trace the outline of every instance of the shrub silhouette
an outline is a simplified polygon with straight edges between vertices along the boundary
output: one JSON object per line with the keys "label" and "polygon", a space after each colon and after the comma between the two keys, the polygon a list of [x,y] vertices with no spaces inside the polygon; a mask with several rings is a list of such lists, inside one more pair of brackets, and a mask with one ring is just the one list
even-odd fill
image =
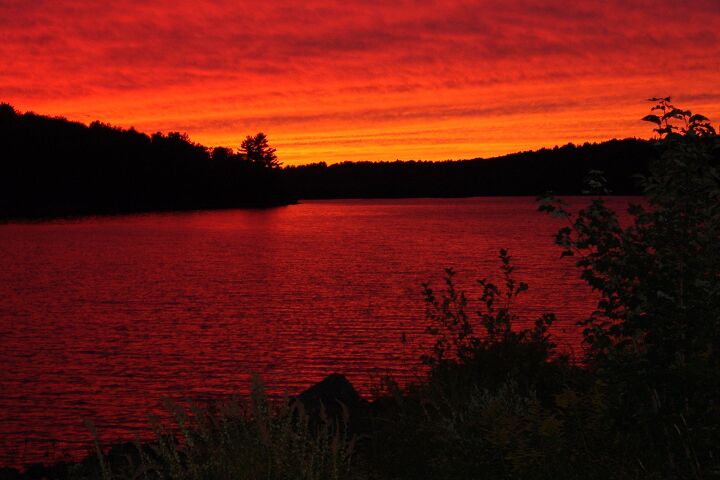
{"label": "shrub silhouette", "polygon": [[720,351],[720,254],[716,246],[720,243],[720,175],[720,141],[707,118],[673,106],[669,97],[651,99],[653,113],[642,119],[656,124],[658,157],[643,182],[646,204],[631,205],[628,210],[632,220],[629,226],[622,226],[617,215],[598,198],[576,214],[571,214],[559,200],[546,198],[541,203],[540,210],[568,219],[569,225],[558,232],[556,242],[563,247],[563,255],[574,256],[585,280],[600,294],[601,298],[593,315],[583,322],[585,340],[589,347],[588,365],[607,386],[618,431],[632,430],[636,442],[645,446],[644,465],[662,464],[665,474],[697,478],[719,471],[717,447],[720,443]]}
{"label": "shrub silhouette", "polygon": [[[714,478],[720,474],[720,381],[718,355],[720,324],[720,211],[719,141],[707,118],[672,106],[670,98],[654,99],[653,114],[643,119],[655,123],[657,153],[643,182],[646,204],[630,205],[630,225],[623,227],[617,215],[599,197],[573,215],[562,201],[551,197],[541,199],[540,210],[569,221],[555,238],[564,255],[576,256],[581,275],[601,296],[593,316],[581,322],[588,352],[577,366],[555,352],[549,333],[552,315],[542,316],[534,329],[514,329],[513,302],[528,286],[515,280],[507,252],[501,251],[502,287],[481,279],[478,318],[474,321],[467,312],[472,300],[453,283],[454,271],[446,270],[445,290],[439,294],[424,284],[429,334],[435,338],[433,350],[422,358],[429,370],[427,379],[396,395],[395,408],[374,435],[374,463],[390,478]],[[592,172],[586,177],[592,190],[604,192],[603,172]]]}

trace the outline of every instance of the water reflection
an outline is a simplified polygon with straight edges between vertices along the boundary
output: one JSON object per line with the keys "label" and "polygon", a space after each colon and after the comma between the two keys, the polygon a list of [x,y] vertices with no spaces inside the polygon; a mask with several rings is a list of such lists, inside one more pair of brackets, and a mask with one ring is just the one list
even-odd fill
{"label": "water reflection", "polygon": [[[0,405],[0,458],[23,456],[23,462],[42,458],[51,438],[59,440],[56,451],[77,447],[68,440],[87,441],[81,418],[93,419],[107,439],[126,438],[147,432],[147,416],[165,397],[209,399],[247,390],[250,372],[261,373],[271,393],[297,392],[332,371],[345,373],[365,395],[379,374],[412,375],[418,367],[417,356],[429,344],[422,334],[423,307],[420,283],[430,280],[439,285],[444,267],[454,267],[459,283],[472,291],[475,279],[497,272],[497,250],[508,246],[518,265],[518,277],[531,285],[521,308],[534,315],[552,306],[559,318],[554,332],[567,348],[577,348],[578,332],[574,322],[589,313],[593,295],[578,279],[570,259],[559,260],[559,251],[550,241],[559,224],[536,212],[531,198],[449,199],[320,201],[267,210],[237,210],[105,217],[0,226]],[[609,203],[618,206],[628,202],[618,197]]]}

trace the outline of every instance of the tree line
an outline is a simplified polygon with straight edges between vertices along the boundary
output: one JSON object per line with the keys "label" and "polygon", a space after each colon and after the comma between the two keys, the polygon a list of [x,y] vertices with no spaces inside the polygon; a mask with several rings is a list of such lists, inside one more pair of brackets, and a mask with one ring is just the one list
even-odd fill
{"label": "tree line", "polygon": [[608,186],[608,194],[639,195],[642,191],[635,176],[647,172],[649,162],[657,155],[649,141],[631,138],[597,143],[587,143],[577,146],[571,143],[564,146],[516,153],[487,159],[478,158],[469,160],[435,162],[425,161],[363,162],[345,162],[329,165],[322,163],[285,167],[284,181],[298,198],[369,198],[493,196],[512,195],[539,195],[549,191],[562,195],[576,195],[584,193],[586,178],[591,171],[603,172]]}
{"label": "tree line", "polygon": [[573,145],[523,152],[487,159],[436,162],[422,161],[317,163],[283,168],[265,133],[247,136],[238,149],[223,147],[210,148],[191,141],[187,135],[178,132],[145,134],[133,129],[123,129],[96,121],[88,125],[60,118],[18,112],[9,104],[0,104],[0,218],[47,217],[67,215],[284,205],[300,199],[345,198],[450,197],[492,195],[536,195],[549,191],[559,194],[581,194],[584,177],[591,171],[603,171],[611,194],[637,194],[641,191],[633,175],[646,172],[655,151],[647,141],[636,139],[614,140],[597,144]]}
{"label": "tree line", "polygon": [[7,104],[1,104],[0,109],[0,218],[116,213],[159,210],[173,210],[281,205],[295,201],[283,189],[278,173],[278,159],[263,133],[246,137],[237,151],[221,147],[210,149],[191,141],[186,135],[177,132],[146,134],[131,129],[122,129],[96,121],[87,126],[81,123],[29,113],[20,114]]}

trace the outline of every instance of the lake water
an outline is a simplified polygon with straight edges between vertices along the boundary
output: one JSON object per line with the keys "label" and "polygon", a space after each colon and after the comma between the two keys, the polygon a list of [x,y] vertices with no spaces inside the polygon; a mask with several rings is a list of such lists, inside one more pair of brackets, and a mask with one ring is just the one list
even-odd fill
{"label": "lake water", "polygon": [[[517,265],[517,277],[531,285],[519,309],[529,320],[549,309],[559,316],[553,331],[565,348],[578,349],[579,335],[575,322],[589,314],[593,304],[593,293],[580,281],[571,259],[561,259],[551,237],[562,224],[539,213],[532,198],[309,201],[283,208],[96,217],[59,221],[0,225],[0,463],[16,465],[83,449],[90,438],[82,419],[92,419],[105,442],[147,435],[149,413],[157,411],[163,399],[222,399],[234,393],[246,393],[252,372],[260,374],[272,394],[297,393],[332,372],[344,373],[367,396],[380,375],[389,373],[402,378],[418,373],[418,357],[432,341],[426,338],[421,283],[427,280],[440,288],[444,267],[454,267],[460,285],[477,298],[476,278],[497,276],[497,250],[507,246]],[[612,198],[609,204],[622,208],[628,199]]]}

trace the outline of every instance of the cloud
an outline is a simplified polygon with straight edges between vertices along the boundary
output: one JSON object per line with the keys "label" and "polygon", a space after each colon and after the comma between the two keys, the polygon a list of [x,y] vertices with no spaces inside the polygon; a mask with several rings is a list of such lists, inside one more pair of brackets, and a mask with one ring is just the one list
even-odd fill
{"label": "cloud", "polygon": [[[383,144],[384,151],[367,152],[371,158],[396,158],[396,151],[410,152],[414,158],[436,158],[430,142],[442,143],[447,156],[472,156],[489,146],[505,145],[496,154],[527,144],[526,132],[517,131],[515,144],[504,135],[476,137],[474,144],[465,132],[494,131],[487,126],[510,115],[546,115],[531,136],[540,146],[555,140],[559,127],[571,130],[575,117],[591,106],[595,127],[579,133],[593,138],[614,136],[613,122],[631,105],[643,110],[642,98],[666,92],[696,103],[687,107],[718,115],[717,74],[720,68],[720,13],[715,0],[698,0],[688,3],[660,0],[573,2],[569,0],[467,1],[276,1],[260,2],[175,0],[94,2],[63,0],[44,1],[0,0],[0,99],[26,109],[84,120],[96,115],[104,121],[151,130],[186,130],[194,139],[216,145],[260,128],[274,131],[278,144],[301,137],[292,161],[304,161],[299,147],[334,130],[359,135],[382,128],[389,132],[446,131],[446,139],[429,134],[426,150],[403,144],[402,134],[392,137],[398,144]],[[447,133],[458,140],[455,148],[446,144]]]}

